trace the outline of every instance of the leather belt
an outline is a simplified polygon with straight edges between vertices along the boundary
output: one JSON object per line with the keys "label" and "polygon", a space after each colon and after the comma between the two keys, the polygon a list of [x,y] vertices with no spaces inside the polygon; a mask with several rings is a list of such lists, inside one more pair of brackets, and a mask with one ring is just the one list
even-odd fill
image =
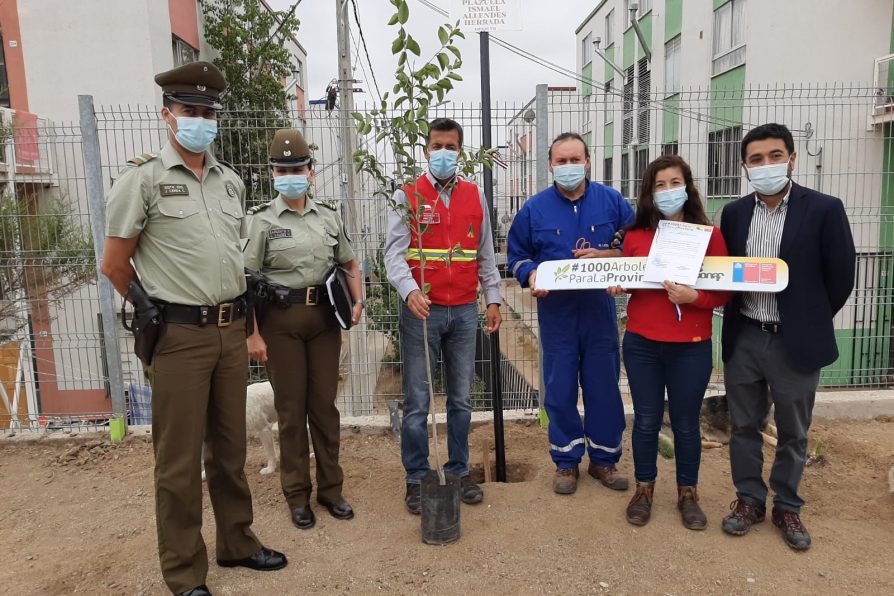
{"label": "leather belt", "polygon": [[771,334],[778,334],[782,333],[782,327],[781,323],[775,322],[763,322],[747,317],[743,315],[742,318],[746,323],[759,328],[763,332]]}
{"label": "leather belt", "polygon": [[219,327],[226,327],[246,316],[247,306],[244,298],[240,297],[233,301],[212,306],[202,306],[171,304],[161,304],[162,316],[166,323],[183,324],[204,326],[211,323]]}
{"label": "leather belt", "polygon": [[323,302],[325,295],[325,290],[323,286],[311,286],[306,288],[294,289],[290,289],[286,298],[287,304],[301,304],[310,306],[314,306]]}

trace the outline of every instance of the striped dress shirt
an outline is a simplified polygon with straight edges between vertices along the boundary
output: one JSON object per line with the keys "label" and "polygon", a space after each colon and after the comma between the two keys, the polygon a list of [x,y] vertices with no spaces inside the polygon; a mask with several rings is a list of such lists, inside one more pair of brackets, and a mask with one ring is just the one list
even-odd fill
{"label": "striped dress shirt", "polygon": [[[788,191],[781,202],[771,211],[755,192],[755,202],[753,215],[747,239],[746,250],[747,257],[778,258],[787,210],[791,188],[791,183],[789,183]],[[767,323],[779,323],[780,319],[776,295],[772,293],[762,292],[743,292],[741,314],[752,319]]]}

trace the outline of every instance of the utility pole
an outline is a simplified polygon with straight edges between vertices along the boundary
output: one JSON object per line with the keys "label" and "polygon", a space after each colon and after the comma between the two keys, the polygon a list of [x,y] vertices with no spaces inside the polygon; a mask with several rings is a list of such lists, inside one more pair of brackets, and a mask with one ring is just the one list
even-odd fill
{"label": "utility pole", "polygon": [[[365,261],[365,238],[358,215],[359,209],[359,199],[356,188],[353,157],[356,147],[356,133],[352,114],[354,110],[353,96],[355,83],[351,55],[351,40],[348,11],[350,0],[335,0],[337,13],[338,79],[339,105],[338,109],[340,150],[340,174],[339,185],[342,202],[342,214],[349,237],[353,240],[357,260],[362,266]],[[372,414],[372,402],[377,368],[370,360],[370,354],[365,345],[369,338],[364,317],[348,334],[348,375],[342,390],[342,413],[347,416]],[[361,282],[366,274],[361,270]]]}

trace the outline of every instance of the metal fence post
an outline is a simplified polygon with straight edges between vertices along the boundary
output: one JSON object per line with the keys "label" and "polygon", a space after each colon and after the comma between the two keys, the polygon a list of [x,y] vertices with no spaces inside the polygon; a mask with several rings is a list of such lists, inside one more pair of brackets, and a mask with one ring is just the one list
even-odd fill
{"label": "metal fence post", "polygon": [[536,159],[536,185],[535,192],[541,192],[549,186],[548,171],[548,153],[550,141],[548,85],[539,83],[536,87],[535,103]]}
{"label": "metal fence post", "polygon": [[110,433],[113,441],[120,441],[126,433],[126,409],[120,344],[118,333],[114,290],[109,280],[100,272],[105,236],[105,199],[103,187],[100,145],[92,95],[78,95],[78,101],[86,186],[91,229],[95,254],[100,312],[102,321],[105,357],[108,367],[108,378],[112,409],[112,418],[110,422]]}

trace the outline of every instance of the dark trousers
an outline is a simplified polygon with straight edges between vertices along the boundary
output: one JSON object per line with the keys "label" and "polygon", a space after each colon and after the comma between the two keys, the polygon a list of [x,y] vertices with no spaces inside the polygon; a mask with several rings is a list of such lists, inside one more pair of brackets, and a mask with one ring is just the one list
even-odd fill
{"label": "dark trousers", "polygon": [[310,474],[308,427],[313,444],[316,464],[317,500],[333,503],[342,498],[343,473],[339,463],[340,431],[340,414],[335,404],[337,396],[339,359],[341,346],[341,332],[330,306],[292,305],[286,309],[268,308],[261,330],[268,351],[267,372],[273,388],[279,428],[282,489],[287,502],[291,508],[309,505],[313,485]]}
{"label": "dark trousers", "polygon": [[688,343],[653,341],[633,332],[626,332],[623,343],[623,355],[634,407],[634,424],[632,434],[632,446],[636,480],[641,483],[654,482],[657,477],[658,436],[663,421],[666,389],[669,412],[674,440],[677,484],[681,486],[697,486],[701,452],[700,413],[703,398],[713,367],[710,340]]}
{"label": "dark trousers", "polygon": [[750,325],[743,325],[737,339],[732,357],[725,365],[725,381],[732,431],[730,443],[730,455],[732,476],[739,498],[764,504],[768,495],[768,489],[763,479],[763,441],[760,430],[768,409],[771,390],[778,436],[778,444],[770,477],[770,486],[774,492],[774,505],[782,509],[799,512],[804,502],[797,493],[807,456],[807,434],[810,425],[820,371],[802,372],[793,367],[783,347],[781,335],[768,334]]}
{"label": "dark trousers", "polygon": [[202,486],[200,460],[204,438],[206,478],[217,527],[216,554],[218,559],[231,560],[244,558],[258,551],[262,546],[250,529],[253,518],[251,495],[244,472],[246,449],[246,415],[247,355],[244,320],[227,327],[169,324],[157,346],[152,366],[149,371],[153,403],[152,437],[155,456],[155,492],[158,547],[162,571],[167,586],[175,593],[204,584],[208,568],[206,548],[201,535],[202,519]]}

